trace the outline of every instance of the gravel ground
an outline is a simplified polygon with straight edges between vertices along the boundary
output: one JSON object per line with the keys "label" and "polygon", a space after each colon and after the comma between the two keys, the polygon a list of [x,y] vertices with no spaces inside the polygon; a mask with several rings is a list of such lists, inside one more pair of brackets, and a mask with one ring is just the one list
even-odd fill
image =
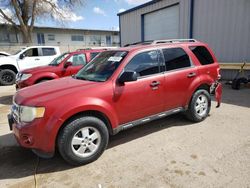
{"label": "gravel ground", "polygon": [[[58,154],[52,159],[46,160],[37,158],[31,151],[23,149],[17,146],[16,142],[8,128],[6,116],[9,110],[14,91],[14,87],[0,87],[0,187],[36,187],[79,187],[89,188],[138,187],[218,187],[250,187],[250,88],[245,88],[239,91],[230,90],[230,86],[224,85],[223,102],[222,106],[218,109],[215,108],[215,103],[213,101],[210,116],[203,122],[194,124],[189,122],[181,115],[175,115],[156,121],[122,132],[117,135],[112,137],[108,148],[98,160],[90,164],[79,167],[72,167],[65,163]],[[37,173],[34,179],[34,172]]]}

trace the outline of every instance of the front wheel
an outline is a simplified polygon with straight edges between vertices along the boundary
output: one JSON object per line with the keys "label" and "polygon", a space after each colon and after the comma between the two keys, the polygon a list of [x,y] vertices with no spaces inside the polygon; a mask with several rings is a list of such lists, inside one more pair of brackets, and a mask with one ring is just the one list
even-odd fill
{"label": "front wheel", "polygon": [[94,161],[99,158],[106,148],[108,143],[109,137],[108,130],[104,122],[95,117],[87,116],[85,117],[80,117],[68,123],[60,133],[58,139],[58,148],[61,155],[66,161],[73,165],[81,165],[89,163]]}
{"label": "front wheel", "polygon": [[210,95],[207,90],[201,89],[199,90],[197,90],[193,95],[191,100],[189,104],[188,110],[186,112],[186,117],[190,120],[194,122],[199,122],[204,120],[208,115],[210,111],[211,105],[211,99]]}
{"label": "front wheel", "polygon": [[3,86],[12,85],[16,82],[15,81],[16,73],[13,71],[9,69],[4,69],[0,71],[0,85],[5,85]]}

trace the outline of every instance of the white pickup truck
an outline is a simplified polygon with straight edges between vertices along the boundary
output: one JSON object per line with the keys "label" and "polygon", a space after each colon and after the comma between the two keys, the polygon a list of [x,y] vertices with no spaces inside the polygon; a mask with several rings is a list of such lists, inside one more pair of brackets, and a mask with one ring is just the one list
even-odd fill
{"label": "white pickup truck", "polygon": [[51,46],[31,46],[18,51],[16,54],[0,58],[0,85],[11,85],[15,83],[15,78],[17,73],[22,70],[39,66],[48,65],[53,59],[57,57],[60,53],[59,47]]}

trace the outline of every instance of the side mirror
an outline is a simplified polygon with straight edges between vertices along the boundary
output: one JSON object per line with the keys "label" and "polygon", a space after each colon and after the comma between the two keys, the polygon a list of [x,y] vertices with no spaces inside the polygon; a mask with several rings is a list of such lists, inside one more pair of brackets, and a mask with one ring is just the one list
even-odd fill
{"label": "side mirror", "polygon": [[68,68],[68,67],[73,65],[73,63],[71,62],[67,62],[64,64],[64,68]]}
{"label": "side mirror", "polygon": [[137,73],[134,71],[124,71],[120,76],[118,79],[118,82],[121,83],[136,81],[137,79]]}
{"label": "side mirror", "polygon": [[21,55],[20,53],[19,59],[24,59],[25,57],[26,56],[22,53]]}

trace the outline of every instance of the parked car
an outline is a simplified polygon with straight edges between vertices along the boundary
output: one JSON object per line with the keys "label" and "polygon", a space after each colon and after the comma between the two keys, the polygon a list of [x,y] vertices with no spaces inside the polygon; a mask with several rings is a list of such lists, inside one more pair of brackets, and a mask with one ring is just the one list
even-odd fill
{"label": "parked car", "polygon": [[6,52],[0,51],[0,57],[3,57],[11,55],[12,54],[10,54]]}
{"label": "parked car", "polygon": [[0,85],[11,85],[15,83],[15,79],[17,72],[26,69],[40,66],[47,65],[56,57],[61,54],[60,53],[59,47],[49,46],[31,46],[26,48],[19,51],[13,55],[8,56],[4,57],[1,57],[0,66]]}
{"label": "parked car", "polygon": [[216,59],[208,45],[194,40],[161,40],[149,44],[137,45],[103,52],[85,66],[73,77],[67,77],[29,87],[18,91],[15,96],[11,112],[8,116],[10,129],[14,132],[16,138],[22,147],[30,148],[38,155],[44,157],[53,156],[56,148],[64,159],[71,164],[76,165],[85,164],[96,160],[104,151],[108,144],[109,137],[123,130],[173,114],[180,112],[185,113],[187,118],[194,122],[199,122],[208,117],[211,105],[211,95],[215,95],[218,103],[220,103],[221,91],[221,84],[217,81],[220,77],[220,69]]}
{"label": "parked car", "polygon": [[53,60],[49,65],[37,67],[29,69],[26,69],[18,73],[16,79],[16,88],[19,89],[39,83],[46,81],[55,79],[59,78],[76,74],[78,71],[92,59],[97,55],[104,50],[98,49],[99,50],[89,49],[82,49],[84,50],[79,50],[74,52],[68,53],[64,53]]}

